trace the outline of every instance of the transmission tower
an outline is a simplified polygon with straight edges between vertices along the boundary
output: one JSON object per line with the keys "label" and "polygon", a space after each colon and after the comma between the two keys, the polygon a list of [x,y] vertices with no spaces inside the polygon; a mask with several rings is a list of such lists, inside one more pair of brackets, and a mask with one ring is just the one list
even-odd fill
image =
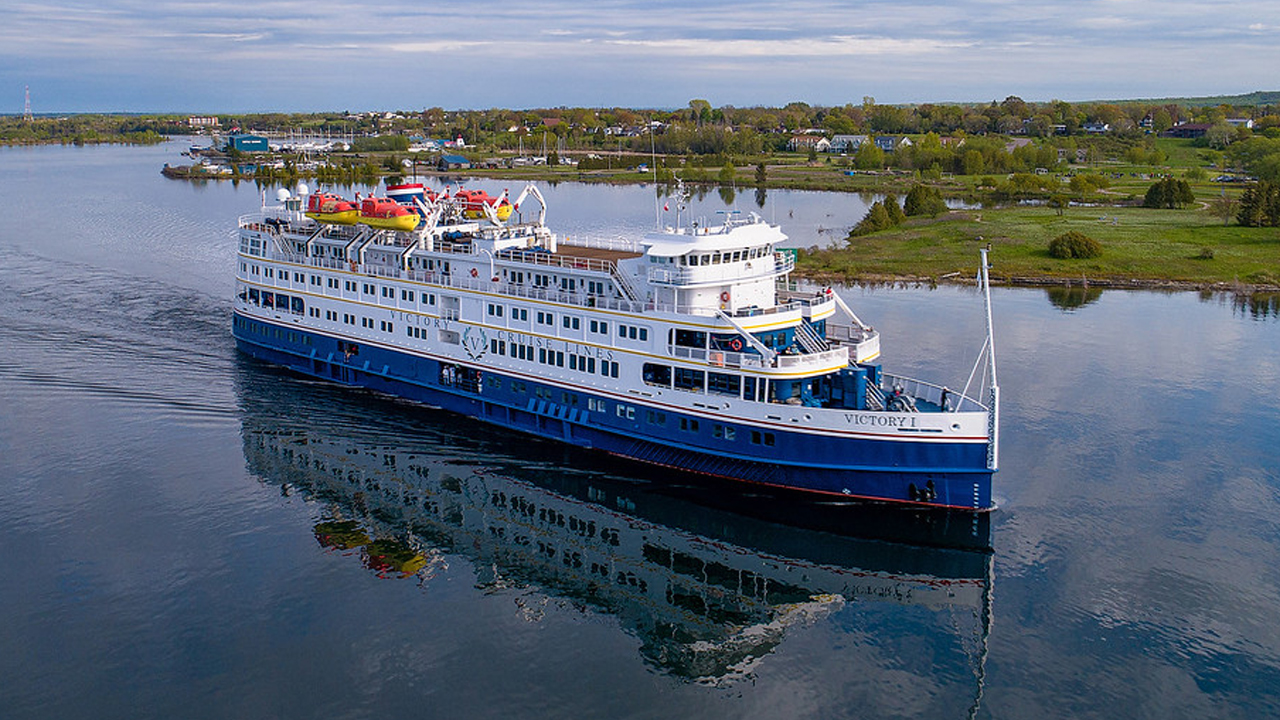
{"label": "transmission tower", "polygon": [[25,122],[29,123],[33,121],[33,114],[32,114],[30,97],[29,86],[25,86],[25,97],[23,118]]}

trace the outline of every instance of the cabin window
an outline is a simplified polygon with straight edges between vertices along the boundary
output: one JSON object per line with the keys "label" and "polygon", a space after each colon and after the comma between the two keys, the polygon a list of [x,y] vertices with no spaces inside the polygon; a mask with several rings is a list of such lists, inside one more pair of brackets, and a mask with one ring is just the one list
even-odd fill
{"label": "cabin window", "polygon": [[672,379],[672,369],[670,366],[653,363],[645,363],[643,367],[643,379],[645,383],[665,387],[671,387]]}
{"label": "cabin window", "polygon": [[695,391],[701,391],[705,385],[705,373],[700,370],[677,367],[674,373],[674,388]]}
{"label": "cabin window", "polygon": [[674,336],[674,344],[678,346],[698,348],[706,348],[707,333],[702,331],[696,331],[676,329]]}
{"label": "cabin window", "polygon": [[713,427],[713,437],[728,441],[732,441],[736,439],[736,429],[730,426],[715,424]]}
{"label": "cabin window", "polygon": [[737,397],[739,396],[741,380],[740,376],[732,374],[710,372],[707,377],[707,388],[709,392]]}

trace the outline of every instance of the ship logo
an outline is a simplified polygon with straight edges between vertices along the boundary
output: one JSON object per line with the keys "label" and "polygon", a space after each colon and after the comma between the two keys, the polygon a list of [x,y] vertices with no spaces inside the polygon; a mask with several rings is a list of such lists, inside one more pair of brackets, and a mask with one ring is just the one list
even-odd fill
{"label": "ship logo", "polygon": [[469,326],[464,332],[462,344],[466,352],[473,360],[477,360],[481,359],[487,350],[489,344],[487,336],[483,328],[473,327]]}

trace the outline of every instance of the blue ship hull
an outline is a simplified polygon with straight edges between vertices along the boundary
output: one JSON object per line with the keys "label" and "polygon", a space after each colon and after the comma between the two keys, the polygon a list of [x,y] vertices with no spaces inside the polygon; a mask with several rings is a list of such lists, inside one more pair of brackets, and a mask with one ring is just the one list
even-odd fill
{"label": "blue ship hull", "polygon": [[[233,330],[239,349],[249,356],[316,377],[382,392],[454,412],[499,426],[674,470],[812,493],[981,511],[992,509],[991,480],[986,443],[915,442],[883,440],[863,436],[833,437],[757,425],[742,417],[681,414],[668,407],[649,408],[631,397],[619,398],[581,388],[566,388],[542,382],[536,377],[510,375],[480,364],[465,368],[475,381],[445,381],[445,369],[464,365],[365,344],[358,356],[346,356],[337,338],[236,314]],[[751,435],[764,428],[775,439],[772,445],[751,443]],[[733,429],[732,439],[714,435],[713,427]],[[629,414],[613,412],[621,401],[636,411]]]}

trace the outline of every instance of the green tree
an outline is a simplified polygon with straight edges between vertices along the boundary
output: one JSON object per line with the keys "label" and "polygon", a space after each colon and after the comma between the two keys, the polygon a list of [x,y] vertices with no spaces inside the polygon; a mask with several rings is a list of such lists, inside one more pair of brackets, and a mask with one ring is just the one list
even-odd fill
{"label": "green tree", "polygon": [[883,203],[877,201],[869,208],[867,213],[850,232],[850,237],[865,235],[889,228],[893,226],[890,216]]}
{"label": "green tree", "polygon": [[895,226],[901,224],[905,219],[905,214],[897,199],[896,195],[888,194],[882,202],[891,224]]}
{"label": "green tree", "polygon": [[1238,200],[1224,194],[1214,198],[1209,203],[1209,210],[1213,215],[1222,219],[1225,226],[1229,224],[1231,218],[1235,217],[1238,211],[1240,204]]}
{"label": "green tree", "polygon": [[1050,241],[1048,249],[1050,256],[1061,259],[1081,259],[1097,257],[1102,254],[1102,246],[1094,239],[1076,231],[1071,231],[1056,237]]}
{"label": "green tree", "polygon": [[1145,194],[1143,206],[1149,208],[1182,208],[1194,201],[1194,194],[1186,180],[1168,177],[1152,185]]}
{"label": "green tree", "polygon": [[903,205],[903,211],[908,216],[915,216],[926,215],[934,217],[948,210],[940,191],[936,188],[920,184],[916,184],[909,190]]}
{"label": "green tree", "polygon": [[1237,219],[1241,225],[1252,227],[1275,227],[1280,226],[1280,187],[1267,181],[1260,181],[1246,188],[1240,199]]}
{"label": "green tree", "polygon": [[764,185],[766,181],[766,167],[763,161],[757,164],[755,172],[755,181],[758,186]]}
{"label": "green tree", "polygon": [[855,167],[861,170],[877,170],[884,167],[884,153],[874,142],[867,140],[861,144],[854,158]]}
{"label": "green tree", "polygon": [[720,170],[718,174],[718,181],[723,185],[729,185],[734,182],[736,175],[736,169],[734,165],[731,161],[727,161]]}
{"label": "green tree", "polygon": [[974,149],[970,149],[965,151],[962,157],[962,173],[966,175],[979,175],[985,172],[985,162],[984,157],[981,151]]}

